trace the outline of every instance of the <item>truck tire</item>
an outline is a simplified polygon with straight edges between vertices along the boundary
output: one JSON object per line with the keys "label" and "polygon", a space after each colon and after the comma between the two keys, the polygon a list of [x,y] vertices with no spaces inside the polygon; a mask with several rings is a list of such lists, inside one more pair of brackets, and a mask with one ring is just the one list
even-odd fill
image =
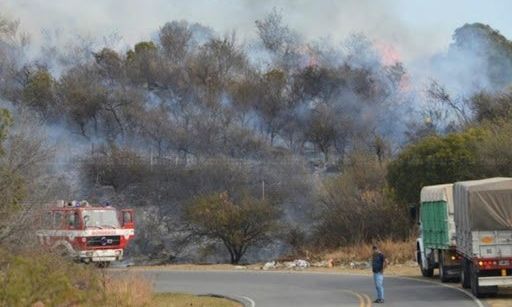
{"label": "truck tire", "polygon": [[444,265],[444,253],[441,251],[439,254],[439,275],[441,282],[448,282],[450,279],[446,269]]}
{"label": "truck tire", "polygon": [[419,254],[418,258],[421,272],[423,277],[432,277],[433,275],[433,268],[424,268],[422,262],[421,254]]}
{"label": "truck tire", "polygon": [[484,295],[483,294],[479,286],[478,279],[478,274],[476,269],[473,263],[471,263],[470,266],[470,275],[471,291],[474,296],[478,298],[480,298]]}
{"label": "truck tire", "polygon": [[461,268],[461,279],[460,277],[462,287],[466,289],[469,289],[471,286],[471,282],[470,277],[471,275],[469,271],[469,264],[466,258],[464,258],[462,259]]}

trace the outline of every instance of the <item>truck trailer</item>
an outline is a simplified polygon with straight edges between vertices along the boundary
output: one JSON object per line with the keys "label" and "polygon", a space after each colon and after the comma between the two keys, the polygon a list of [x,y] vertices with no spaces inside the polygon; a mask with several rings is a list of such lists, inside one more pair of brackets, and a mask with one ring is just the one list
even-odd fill
{"label": "truck trailer", "polygon": [[497,292],[498,286],[512,286],[512,178],[492,178],[488,179],[454,183],[454,203],[455,213],[457,253],[461,256],[461,283],[464,288],[470,288],[475,296],[480,297],[485,294],[493,294]]}
{"label": "truck trailer", "polygon": [[456,234],[454,216],[453,191],[453,184],[442,184],[440,185],[426,186],[422,188],[420,198],[420,219],[419,223],[420,227],[419,237],[417,240],[417,261],[420,267],[422,275],[426,277],[432,277],[435,268],[439,268],[439,276],[442,282],[446,282],[450,280],[457,280],[460,276],[460,261],[457,253],[455,236]]}

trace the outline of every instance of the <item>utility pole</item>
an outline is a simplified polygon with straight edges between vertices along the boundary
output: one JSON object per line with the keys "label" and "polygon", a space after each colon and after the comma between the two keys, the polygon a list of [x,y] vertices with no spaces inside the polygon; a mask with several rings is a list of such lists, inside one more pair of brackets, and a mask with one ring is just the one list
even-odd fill
{"label": "utility pole", "polygon": [[265,198],[265,182],[266,181],[262,180],[262,199],[264,202]]}

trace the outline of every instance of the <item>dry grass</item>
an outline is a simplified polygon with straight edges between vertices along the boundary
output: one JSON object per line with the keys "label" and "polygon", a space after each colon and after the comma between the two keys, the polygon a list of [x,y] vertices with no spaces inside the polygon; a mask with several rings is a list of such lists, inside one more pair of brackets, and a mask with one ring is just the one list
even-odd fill
{"label": "dry grass", "polygon": [[[415,260],[415,239],[412,238],[406,241],[400,241],[386,240],[379,242],[379,247],[391,264],[401,264]],[[360,244],[344,247],[334,251],[328,252],[322,255],[322,258],[327,259],[333,259],[336,264],[348,264],[353,261],[368,261],[372,255],[372,244],[366,243],[362,243]]]}
{"label": "dry grass", "polygon": [[153,296],[153,290],[152,283],[139,275],[133,274],[127,274],[129,275],[118,276],[111,278],[103,276],[103,278],[107,300],[107,305],[112,306],[153,306],[152,302]]}
{"label": "dry grass", "polygon": [[207,296],[199,296],[187,294],[179,293],[164,293],[155,295],[152,306],[159,307],[225,307],[241,307],[242,305],[236,302],[227,299]]}

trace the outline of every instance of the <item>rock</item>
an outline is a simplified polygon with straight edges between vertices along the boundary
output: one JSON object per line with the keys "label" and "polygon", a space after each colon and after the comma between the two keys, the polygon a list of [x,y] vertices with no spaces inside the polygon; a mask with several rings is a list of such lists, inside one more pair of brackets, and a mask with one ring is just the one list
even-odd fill
{"label": "rock", "polygon": [[238,265],[233,268],[239,270],[244,270],[248,268],[246,266],[242,266]]}

